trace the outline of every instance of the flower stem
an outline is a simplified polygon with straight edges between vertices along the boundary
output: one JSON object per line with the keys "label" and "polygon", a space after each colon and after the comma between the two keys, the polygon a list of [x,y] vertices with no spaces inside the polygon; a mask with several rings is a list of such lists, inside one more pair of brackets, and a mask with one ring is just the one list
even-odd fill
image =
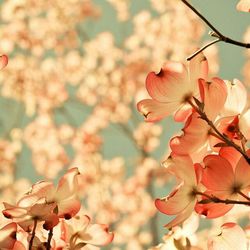
{"label": "flower stem", "polygon": [[250,48],[250,43],[245,43],[238,41],[235,40],[225,36],[216,28],[194,7],[186,0],[181,0],[184,4],[196,14],[202,21],[206,23],[208,27],[209,27],[214,31],[209,34],[213,37],[217,37],[218,39],[219,40],[215,40],[210,44],[205,45],[203,48],[197,51],[186,60],[190,60],[204,50],[211,45],[220,41],[231,44],[241,47],[244,47],[248,49]]}
{"label": "flower stem", "polygon": [[37,225],[37,219],[34,219],[34,224],[31,237],[29,244],[29,250],[32,250],[33,242],[33,241],[35,237],[35,233]]}
{"label": "flower stem", "polygon": [[46,250],[50,250],[51,248],[51,242],[53,235],[53,228],[51,229],[50,230],[48,234],[48,239],[46,245]]}

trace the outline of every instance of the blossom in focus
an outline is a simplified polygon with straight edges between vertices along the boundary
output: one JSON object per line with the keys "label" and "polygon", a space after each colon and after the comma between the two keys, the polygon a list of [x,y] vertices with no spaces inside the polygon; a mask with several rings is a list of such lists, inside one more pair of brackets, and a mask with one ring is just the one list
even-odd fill
{"label": "blossom in focus", "polygon": [[[198,153],[201,155],[199,158],[203,157],[210,145],[211,135],[211,129],[207,122],[200,118],[200,116],[194,109],[193,112],[188,118],[183,129],[183,135],[173,137],[170,141],[170,146],[173,152],[181,155]],[[203,110],[207,116],[210,120],[214,121],[220,112],[223,108],[227,97],[227,89],[224,81],[219,78],[214,77],[211,82],[207,82],[203,79],[199,79],[199,83],[201,99],[204,105]]]}
{"label": "blossom in focus", "polygon": [[174,155],[163,164],[167,167],[167,170],[175,176],[179,182],[173,191],[167,196],[161,199],[156,199],[155,204],[159,211],[168,215],[176,215],[176,218],[170,222],[166,226],[167,228],[171,228],[180,224],[188,218],[192,213],[196,204],[197,200],[197,196],[196,192],[201,188],[199,185],[201,179],[201,175],[200,168],[196,168],[193,164],[192,159],[188,156],[182,156]]}
{"label": "blossom in focus", "polygon": [[80,209],[81,205],[79,200],[77,196],[77,176],[79,172],[77,168],[70,168],[67,172],[59,181],[57,188],[54,187],[53,183],[44,181],[36,183],[32,187],[31,191],[24,195],[17,203],[17,207],[4,202],[5,210],[3,211],[4,217],[15,220],[18,224],[26,230],[30,230],[34,223],[34,221],[42,221],[45,223],[43,225],[44,229],[49,230],[59,223],[59,218],[71,219]]}
{"label": "blossom in focus", "polygon": [[[220,156],[216,155],[209,155],[204,158],[204,165],[202,177],[202,183],[207,189],[206,194],[219,198],[224,199],[229,199],[239,201],[248,201],[248,193],[250,189],[250,170],[249,165],[242,155],[236,165],[237,166],[232,166],[228,160]],[[233,208],[234,204],[208,203],[206,204],[196,204],[196,210],[197,212],[204,215],[208,218],[215,218],[223,215]],[[248,149],[247,154],[249,155],[250,151]]]}
{"label": "blossom in focus", "polygon": [[199,96],[198,81],[199,78],[207,79],[208,67],[207,60],[202,53],[200,55],[191,60],[188,66],[175,62],[167,62],[157,75],[155,72],[149,73],[146,79],[146,87],[149,94],[152,99],[145,99],[139,102],[137,105],[138,110],[145,116],[146,120],[151,122],[159,120],[173,113],[176,121],[185,121],[187,117],[191,112],[191,107],[188,103],[193,96],[197,97]]}

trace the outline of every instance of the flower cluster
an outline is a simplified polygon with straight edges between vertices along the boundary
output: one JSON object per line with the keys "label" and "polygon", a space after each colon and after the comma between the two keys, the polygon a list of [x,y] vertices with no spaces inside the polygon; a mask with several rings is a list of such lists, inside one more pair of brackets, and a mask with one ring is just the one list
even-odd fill
{"label": "flower cluster", "polygon": [[[172,192],[166,196],[155,201],[156,208],[164,214],[177,216],[164,226],[173,230],[189,218],[194,211],[199,214],[211,219],[223,216],[227,213],[236,205],[241,205],[249,207],[250,203],[250,166],[250,150],[248,146],[249,138],[250,111],[247,101],[247,90],[239,80],[228,81],[215,77],[208,77],[208,61],[201,52],[187,64],[178,63],[170,61],[165,64],[158,73],[153,72],[149,73],[146,79],[146,88],[151,98],[142,100],[138,104],[138,109],[145,117],[145,121],[154,122],[173,114],[175,121],[185,123],[181,134],[173,137],[169,143],[171,154],[163,163],[168,173],[176,177],[176,185]],[[228,247],[235,249],[247,249],[247,241],[244,231],[238,226],[233,223],[227,223],[222,226],[223,243],[219,236],[208,241],[208,249],[229,249]],[[178,242],[178,237],[171,233],[165,244],[173,244],[173,239],[184,247],[191,243],[187,241]],[[238,237],[243,239],[239,242],[234,240]],[[230,237],[235,234],[234,238]]]}
{"label": "flower cluster", "polygon": [[[1,249],[64,249],[81,249],[85,246],[90,245],[97,246],[102,246],[110,243],[113,239],[114,235],[108,231],[108,227],[103,224],[90,224],[90,218],[81,211],[81,204],[77,194],[78,192],[78,179],[80,174],[77,168],[70,168],[64,176],[60,178],[58,185],[55,187],[52,182],[45,181],[41,181],[33,185],[30,191],[25,194],[15,205],[4,203],[5,208],[2,212],[4,216],[8,219],[4,224],[0,230],[0,245]],[[8,222],[9,219],[13,222]]]}

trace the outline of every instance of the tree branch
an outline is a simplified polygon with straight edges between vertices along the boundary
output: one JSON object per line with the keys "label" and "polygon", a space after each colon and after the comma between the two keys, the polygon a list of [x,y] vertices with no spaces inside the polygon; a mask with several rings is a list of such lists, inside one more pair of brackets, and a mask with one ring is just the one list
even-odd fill
{"label": "tree branch", "polygon": [[181,0],[184,4],[196,14],[203,22],[207,24],[207,26],[211,28],[214,31],[209,33],[212,37],[216,37],[219,39],[214,41],[210,44],[207,45],[209,46],[204,46],[202,50],[199,50],[187,59],[190,60],[202,51],[211,45],[215,43],[215,41],[218,42],[220,41],[242,47],[249,49],[250,47],[250,43],[244,43],[230,38],[225,36],[204,17],[200,12],[196,9],[186,0]]}
{"label": "tree branch", "polygon": [[197,195],[201,195],[206,197],[207,199],[202,200],[197,203],[203,204],[212,203],[216,203],[231,204],[248,205],[248,206],[250,205],[250,201],[249,200],[247,201],[242,201],[227,199],[224,200],[212,195],[211,196],[205,193],[199,192],[198,191],[194,193]]}
{"label": "tree branch", "polygon": [[200,53],[204,50],[212,45],[221,41],[223,41],[219,38],[215,40],[214,40],[211,42],[207,44],[198,50],[186,59],[188,60],[189,61]]}

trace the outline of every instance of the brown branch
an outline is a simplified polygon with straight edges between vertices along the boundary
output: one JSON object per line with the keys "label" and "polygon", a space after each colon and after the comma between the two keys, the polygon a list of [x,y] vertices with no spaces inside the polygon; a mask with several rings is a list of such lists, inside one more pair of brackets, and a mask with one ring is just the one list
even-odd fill
{"label": "brown branch", "polygon": [[32,250],[33,242],[33,241],[35,237],[35,233],[37,225],[37,219],[34,219],[34,224],[32,232],[31,237],[29,244],[29,250]]}
{"label": "brown branch", "polygon": [[48,234],[48,239],[46,245],[46,250],[50,250],[51,248],[51,242],[53,235],[53,228],[51,229],[50,230]]}
{"label": "brown branch", "polygon": [[215,196],[211,196],[207,194],[200,192],[195,192],[196,195],[201,195],[206,197],[207,199],[199,201],[198,203],[203,204],[212,203],[216,203],[231,204],[246,205],[250,206],[250,201],[242,201],[227,199],[224,200],[219,198]]}
{"label": "brown branch", "polygon": [[201,48],[188,57],[187,58],[188,62],[189,61],[203,51],[207,48],[216,43],[220,42],[222,40],[219,38],[217,39],[212,41],[205,45]]}
{"label": "brown branch", "polygon": [[216,40],[204,48],[200,51],[198,53],[198,51],[193,54],[193,56],[190,56],[188,60],[192,60],[191,59],[190,57],[194,57],[202,51],[204,50],[211,45],[215,43],[215,41],[218,42],[220,41],[242,47],[249,49],[250,47],[250,43],[245,43],[229,38],[224,35],[216,28],[195,8],[186,0],[181,0],[184,4],[196,14],[202,21],[206,23],[208,27],[209,27],[214,31],[209,33],[212,37],[216,37],[219,39],[217,40]]}

